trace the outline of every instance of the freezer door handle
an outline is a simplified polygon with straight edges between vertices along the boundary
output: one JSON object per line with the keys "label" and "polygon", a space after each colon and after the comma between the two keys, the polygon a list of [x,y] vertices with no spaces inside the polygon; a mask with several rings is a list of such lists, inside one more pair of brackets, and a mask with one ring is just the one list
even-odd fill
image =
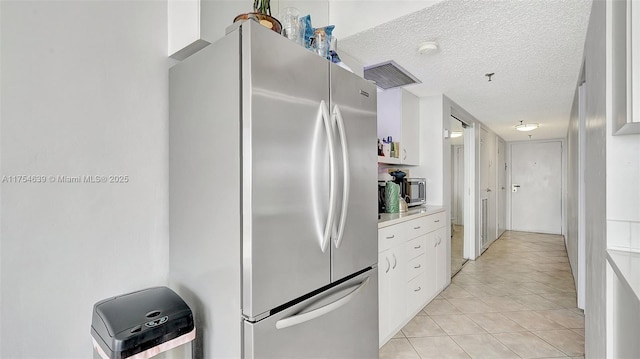
{"label": "freezer door handle", "polygon": [[282,329],[304,323],[329,313],[347,304],[355,297],[366,287],[370,280],[368,276],[364,281],[359,284],[357,288],[341,298],[331,303],[314,310],[282,319],[277,321],[275,325],[277,329]]}
{"label": "freezer door handle", "polygon": [[343,190],[342,203],[339,222],[337,224],[337,233],[335,239],[335,244],[336,248],[339,248],[343,237],[346,220],[350,194],[350,171],[348,145],[344,122],[341,112],[338,105],[334,105],[333,116],[335,119],[335,123],[337,126],[342,151],[343,175]]}
{"label": "freezer door handle", "polygon": [[[334,222],[335,213],[336,181],[336,170],[335,147],[331,122],[331,118],[329,114],[329,108],[323,99],[319,105],[317,116],[317,122],[318,126],[323,125],[327,140],[329,152],[330,172],[330,179],[329,200],[327,218],[323,228],[317,230],[323,232],[319,235],[320,243],[320,247],[323,253],[326,252],[329,243]],[[319,159],[322,155],[318,143],[314,144],[313,156],[311,163],[311,188],[316,189],[320,187],[315,181],[322,175],[317,172]],[[312,191],[312,198],[314,215],[320,228],[324,225],[320,222],[323,217],[321,211],[320,199],[318,196],[318,191]],[[319,132],[316,136],[320,135]]]}

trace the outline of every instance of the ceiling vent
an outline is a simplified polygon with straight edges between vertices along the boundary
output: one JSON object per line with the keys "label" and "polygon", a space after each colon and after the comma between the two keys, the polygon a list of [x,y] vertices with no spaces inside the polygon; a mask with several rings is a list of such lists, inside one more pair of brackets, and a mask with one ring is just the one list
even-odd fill
{"label": "ceiling vent", "polygon": [[418,79],[397,64],[393,61],[388,61],[382,63],[370,66],[364,68],[364,78],[375,82],[377,86],[385,90],[391,88],[413,84],[422,83]]}

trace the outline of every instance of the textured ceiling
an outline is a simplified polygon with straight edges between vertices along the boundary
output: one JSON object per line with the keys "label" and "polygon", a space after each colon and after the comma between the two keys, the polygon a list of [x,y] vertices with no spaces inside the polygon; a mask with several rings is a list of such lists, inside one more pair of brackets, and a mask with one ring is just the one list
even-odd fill
{"label": "textured ceiling", "polygon": [[[525,140],[530,133],[533,139],[565,138],[575,89],[581,67],[585,37],[591,6],[591,0],[464,1],[447,0],[382,24],[340,40],[340,50],[349,54],[365,66],[392,59],[421,80],[422,84],[405,86],[407,90],[419,96],[426,96],[443,93],[508,141]],[[441,48],[434,55],[420,55],[417,51],[420,42],[436,40]],[[526,133],[515,131],[514,126],[521,121],[541,123],[539,129]],[[495,73],[490,83],[484,74]]]}

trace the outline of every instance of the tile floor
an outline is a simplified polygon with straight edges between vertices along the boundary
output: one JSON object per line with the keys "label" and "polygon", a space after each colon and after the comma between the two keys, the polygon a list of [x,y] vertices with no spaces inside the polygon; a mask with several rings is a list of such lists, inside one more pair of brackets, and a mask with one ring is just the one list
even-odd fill
{"label": "tile floor", "polygon": [[467,262],[462,269],[452,280],[452,284],[430,303],[380,350],[380,359],[475,358],[584,358],[584,317],[582,311],[576,308],[576,293],[562,236],[508,231],[491,245],[478,260]]}

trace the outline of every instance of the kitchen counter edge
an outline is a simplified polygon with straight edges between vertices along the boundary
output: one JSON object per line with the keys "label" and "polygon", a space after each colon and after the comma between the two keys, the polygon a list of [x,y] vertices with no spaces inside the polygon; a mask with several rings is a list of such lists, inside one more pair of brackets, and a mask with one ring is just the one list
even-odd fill
{"label": "kitchen counter edge", "polygon": [[394,213],[396,214],[384,213],[380,214],[380,218],[378,221],[378,229],[382,228],[418,218],[446,211],[442,206],[434,206],[428,205],[426,206],[421,206],[410,208],[408,212],[404,213]]}
{"label": "kitchen counter edge", "polygon": [[613,249],[607,249],[607,259],[613,270],[623,285],[635,295],[635,300],[640,304],[640,271],[637,270],[640,268],[640,253],[615,250]]}

